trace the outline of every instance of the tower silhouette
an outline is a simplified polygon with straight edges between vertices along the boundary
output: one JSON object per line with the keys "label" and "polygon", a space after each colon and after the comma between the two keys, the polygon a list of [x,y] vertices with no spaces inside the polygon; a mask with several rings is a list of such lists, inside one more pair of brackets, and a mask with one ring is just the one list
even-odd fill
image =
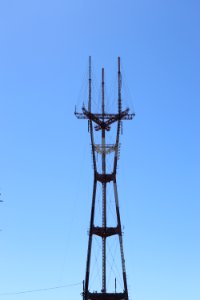
{"label": "tower silhouette", "polygon": [[[85,279],[83,283],[83,300],[128,300],[128,292],[126,272],[123,245],[123,239],[119,205],[117,185],[116,177],[120,146],[120,136],[122,125],[122,121],[127,120],[132,120],[135,114],[133,113],[129,113],[129,107],[122,111],[122,102],[121,89],[122,83],[120,65],[120,57],[118,57],[118,75],[117,108],[115,113],[108,113],[105,103],[104,90],[104,68],[102,68],[101,97],[101,111],[94,112],[92,105],[92,82],[91,61],[91,57],[89,57],[89,81],[88,102],[87,109],[84,104],[81,112],[75,112],[76,117],[79,119],[88,119],[88,129],[90,134],[94,175],[92,202],[91,210],[89,234],[87,255]],[[123,282],[123,289],[119,293],[116,289],[116,278],[115,281],[115,291],[109,292],[107,288],[107,239],[115,235],[118,235],[121,260],[121,266]],[[89,287],[93,236],[98,236],[101,240],[102,261],[101,274],[101,291],[92,291]],[[116,223],[112,226],[108,226],[107,217],[107,185],[111,183],[113,185]],[[101,186],[101,210],[102,216],[100,226],[95,225],[96,190],[99,182]],[[111,130],[113,126],[115,130],[115,136],[114,143],[108,143],[107,137]],[[108,171],[107,164],[107,158],[112,155],[111,171]],[[96,143],[96,138],[97,132],[100,132],[100,143]],[[101,158],[101,164],[97,163],[99,154]]]}

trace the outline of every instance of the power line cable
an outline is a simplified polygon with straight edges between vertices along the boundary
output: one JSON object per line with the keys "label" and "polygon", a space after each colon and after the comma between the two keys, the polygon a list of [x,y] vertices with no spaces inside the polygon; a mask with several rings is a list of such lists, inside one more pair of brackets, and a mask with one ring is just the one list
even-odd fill
{"label": "power line cable", "polygon": [[3,296],[9,296],[23,294],[30,293],[41,292],[53,290],[64,288],[70,287],[77,286],[82,284],[82,282],[80,282],[76,283],[70,284],[58,286],[46,288],[36,289],[20,291],[16,292],[12,292],[0,293],[0,297]]}

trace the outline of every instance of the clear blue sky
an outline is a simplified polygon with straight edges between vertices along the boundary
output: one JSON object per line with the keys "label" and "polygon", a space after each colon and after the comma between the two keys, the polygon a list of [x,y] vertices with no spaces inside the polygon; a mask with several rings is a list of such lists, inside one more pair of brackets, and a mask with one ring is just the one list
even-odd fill
{"label": "clear blue sky", "polygon": [[[181,1],[141,0],[132,1],[104,0],[100,1],[28,0],[1,0],[0,5],[0,188],[4,202],[0,206],[0,293],[20,291],[81,282],[84,277],[92,186],[92,171],[87,124],[76,119],[73,114],[75,105],[81,96],[80,92],[87,66],[88,56],[92,55],[96,74],[100,73],[100,68],[103,64],[110,79],[115,74],[117,56],[121,55],[124,72],[137,117],[125,126],[122,138],[121,159],[119,165],[119,189],[122,220],[124,227],[124,244],[130,296],[130,300],[200,300],[200,264],[200,142],[199,138],[200,124],[200,41],[199,37],[200,23],[200,3],[196,0]],[[79,286],[41,293],[10,296],[0,295],[1,300],[81,299],[81,284]]]}

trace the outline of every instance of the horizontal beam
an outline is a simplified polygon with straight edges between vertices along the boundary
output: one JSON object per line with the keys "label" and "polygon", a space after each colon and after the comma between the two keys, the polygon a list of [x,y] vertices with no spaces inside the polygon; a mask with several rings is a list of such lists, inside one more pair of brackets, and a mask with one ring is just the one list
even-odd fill
{"label": "horizontal beam", "polygon": [[[94,113],[94,115],[98,118],[104,120],[102,119],[107,120],[118,117],[120,115],[118,114],[109,114],[105,113],[105,114]],[[81,113],[75,112],[76,117],[79,119],[88,119],[88,117],[83,113]],[[128,114],[125,116],[123,116],[123,120],[132,120],[135,115],[135,113],[130,113],[132,114]]]}
{"label": "horizontal beam", "polygon": [[95,177],[96,175],[96,180],[102,183],[107,183],[115,180],[116,176],[115,177],[115,173],[105,174],[103,174],[96,172]]}
{"label": "horizontal beam", "polygon": [[87,295],[87,300],[124,300],[128,299],[128,297],[127,293],[123,292],[125,293],[94,293],[96,292],[92,293],[88,292]]}
{"label": "horizontal beam", "polygon": [[[109,154],[115,151],[117,147],[117,145],[115,144],[107,144],[104,146],[103,146],[100,144],[95,144],[94,147],[95,151],[100,154]],[[119,146],[118,147],[119,149]]]}
{"label": "horizontal beam", "polygon": [[119,226],[115,227],[108,227],[104,228],[104,227],[93,226],[92,230],[92,234],[94,234],[103,238],[108,238],[106,237],[112,236],[118,234],[122,233],[120,232],[120,228]]}
{"label": "horizontal beam", "polygon": [[75,111],[75,114],[78,119],[87,119],[92,121],[98,125],[95,126],[95,130],[98,131],[104,129],[108,131],[110,130],[110,125],[117,121],[126,120],[132,120],[135,115],[134,113],[130,114],[129,113],[129,108],[119,113],[114,114],[102,113],[104,114],[98,113],[92,113],[88,111],[87,111],[85,107],[83,107],[82,110],[84,112],[80,113],[79,113]]}

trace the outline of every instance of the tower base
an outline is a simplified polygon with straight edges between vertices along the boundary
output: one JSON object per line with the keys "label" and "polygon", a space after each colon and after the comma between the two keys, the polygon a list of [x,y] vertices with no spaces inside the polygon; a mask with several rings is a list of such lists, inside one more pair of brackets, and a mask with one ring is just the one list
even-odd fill
{"label": "tower base", "polygon": [[92,292],[94,293],[88,292],[87,295],[88,296],[84,295],[83,294],[83,299],[88,300],[127,300],[128,298],[128,294],[124,292],[125,293],[104,293]]}

